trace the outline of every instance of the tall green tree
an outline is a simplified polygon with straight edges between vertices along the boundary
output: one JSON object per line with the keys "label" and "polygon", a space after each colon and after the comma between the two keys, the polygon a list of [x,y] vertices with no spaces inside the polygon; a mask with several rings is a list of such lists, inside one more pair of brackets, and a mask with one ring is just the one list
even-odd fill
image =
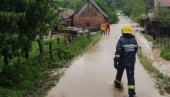
{"label": "tall green tree", "polygon": [[167,28],[169,28],[170,26],[170,9],[169,8],[165,8],[165,7],[160,6],[156,8],[155,7],[154,17],[156,21],[159,21],[160,25],[160,27]]}
{"label": "tall green tree", "polygon": [[21,48],[20,42],[21,40],[19,38],[20,34],[19,25],[18,23],[20,19],[24,14],[24,12],[26,9],[26,4],[25,0],[17,0],[13,1],[9,0],[1,0],[0,3],[0,19],[1,25],[0,35],[1,39],[0,37],[1,44],[0,47],[1,55],[3,56],[4,60],[5,63],[8,64],[10,59],[14,58],[15,56],[19,56],[20,54],[20,46]]}
{"label": "tall green tree", "polygon": [[124,6],[124,12],[134,20],[138,22],[139,22],[140,19],[142,14],[145,14],[146,10],[144,1],[142,0],[128,0],[128,1]]}
{"label": "tall green tree", "polygon": [[43,38],[44,34],[47,34],[55,25],[59,21],[58,17],[58,2],[51,0],[5,0],[1,0],[0,3],[0,21],[1,23],[0,28],[1,26],[0,35],[0,39],[1,43],[0,48],[0,53],[3,57],[6,64],[8,64],[10,59],[20,56],[24,57],[29,58],[29,51],[32,45],[32,41],[37,40],[39,44],[41,54],[44,52],[43,47]]}
{"label": "tall green tree", "polygon": [[114,2],[115,6],[119,9],[122,9],[125,4],[128,3],[128,0],[114,0]]}
{"label": "tall green tree", "polygon": [[154,6],[154,0],[144,0],[146,7],[146,11],[153,10]]}
{"label": "tall green tree", "polygon": [[115,6],[113,5],[113,1],[109,0],[95,0],[96,2],[99,6],[109,17],[109,21],[112,23],[114,23],[118,21],[118,18],[115,13]]}
{"label": "tall green tree", "polygon": [[35,2],[31,2],[30,6],[27,12],[26,13],[26,17],[27,15],[29,29],[28,29],[30,33],[32,33],[31,37],[33,37],[33,39],[36,39],[39,45],[40,54],[43,54],[44,52],[43,42],[43,38],[44,34],[50,33],[49,32],[54,26],[56,21],[58,21],[58,18],[56,6],[53,1],[54,0],[36,0]]}

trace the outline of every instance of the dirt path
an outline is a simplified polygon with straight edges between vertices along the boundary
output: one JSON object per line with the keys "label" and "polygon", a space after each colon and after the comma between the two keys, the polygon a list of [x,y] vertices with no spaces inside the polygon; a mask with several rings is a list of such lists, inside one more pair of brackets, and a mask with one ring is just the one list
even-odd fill
{"label": "dirt path", "polygon": [[[113,59],[115,50],[115,46],[119,37],[120,37],[122,24],[126,24],[128,22],[125,18],[121,17],[120,16],[120,21],[118,24],[110,26],[112,27],[111,34],[110,36],[103,36],[101,40],[92,48],[86,53],[82,56],[78,58],[73,61],[71,66],[67,69],[64,76],[62,77],[57,85],[51,89],[46,97],[114,97],[113,94],[114,93],[113,88],[113,82],[115,77],[116,71],[113,66]],[[157,89],[155,89],[153,80],[150,77],[147,73],[143,68],[138,59],[137,60],[135,73],[136,71],[136,90],[138,97],[161,97]],[[126,75],[124,74],[123,82],[125,86],[125,93],[127,94]]]}

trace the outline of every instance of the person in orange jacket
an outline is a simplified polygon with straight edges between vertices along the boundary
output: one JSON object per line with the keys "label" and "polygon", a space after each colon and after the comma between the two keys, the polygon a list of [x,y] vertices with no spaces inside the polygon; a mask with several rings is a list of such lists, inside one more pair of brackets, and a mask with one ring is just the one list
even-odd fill
{"label": "person in orange jacket", "polygon": [[110,33],[110,23],[108,22],[106,22],[106,34],[109,35]]}

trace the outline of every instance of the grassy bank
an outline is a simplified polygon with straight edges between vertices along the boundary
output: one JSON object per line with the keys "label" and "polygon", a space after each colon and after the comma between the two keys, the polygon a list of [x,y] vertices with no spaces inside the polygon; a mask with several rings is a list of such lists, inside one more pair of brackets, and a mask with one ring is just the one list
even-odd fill
{"label": "grassy bank", "polygon": [[165,59],[170,61],[170,51],[169,46],[164,45],[162,46],[161,46],[160,50],[161,48],[161,51],[160,56]]}
{"label": "grassy bank", "polygon": [[144,36],[149,42],[156,43],[158,44],[161,52],[160,51],[160,56],[165,59],[170,61],[170,51],[169,46],[164,44],[160,42],[156,42],[151,35],[150,35],[146,33],[142,33]]}
{"label": "grassy bank", "polygon": [[[31,59],[17,58],[11,61],[7,69],[4,69],[3,74],[0,74],[0,97],[43,97],[46,93],[46,91],[50,89],[58,80],[60,76],[60,73],[56,75],[52,76],[51,71],[54,70],[61,69],[67,67],[66,63],[73,59],[74,57],[82,53],[97,42],[100,38],[99,34],[92,35],[88,34],[84,35],[79,35],[70,43],[63,43],[62,40],[58,39],[59,38],[51,40],[53,44],[53,51],[52,56],[53,56],[52,60],[49,56],[49,53],[46,53],[42,56],[32,57]],[[37,44],[33,44],[32,53],[31,51],[32,56],[37,55]],[[49,47],[45,47],[46,50]]]}
{"label": "grassy bank", "polygon": [[150,42],[155,42],[152,36],[148,34],[145,32],[143,33],[142,33],[145,38]]}
{"label": "grassy bank", "polygon": [[160,94],[164,95],[162,94],[166,93],[170,94],[170,77],[169,77],[166,75],[165,75],[162,73],[152,65],[152,62],[140,52],[138,52],[138,56],[140,60],[140,61],[146,70],[154,77],[156,84],[156,85],[159,90]]}

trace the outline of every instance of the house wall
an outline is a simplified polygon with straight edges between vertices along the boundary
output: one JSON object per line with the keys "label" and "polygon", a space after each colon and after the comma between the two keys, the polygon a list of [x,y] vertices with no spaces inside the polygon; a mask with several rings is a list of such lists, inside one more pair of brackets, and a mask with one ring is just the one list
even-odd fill
{"label": "house wall", "polygon": [[74,17],[73,20],[73,25],[76,27],[83,27],[81,28],[90,27],[96,27],[94,28],[99,29],[101,24],[106,22],[106,19],[104,17],[100,17],[96,16],[92,17],[86,16],[88,17]]}

